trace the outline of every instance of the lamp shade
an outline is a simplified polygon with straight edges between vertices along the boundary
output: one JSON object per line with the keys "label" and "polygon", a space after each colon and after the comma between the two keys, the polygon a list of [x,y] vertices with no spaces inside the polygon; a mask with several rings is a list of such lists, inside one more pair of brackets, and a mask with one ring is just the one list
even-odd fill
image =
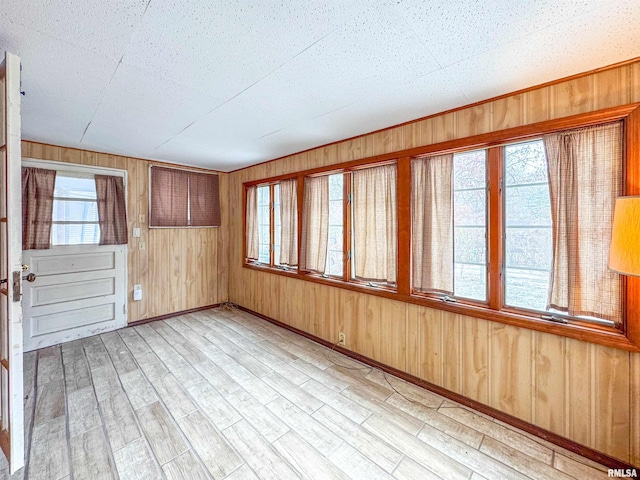
{"label": "lamp shade", "polygon": [[612,270],[622,274],[629,275],[640,276],[640,196],[630,196],[628,197],[620,197],[616,199],[611,241],[609,263],[609,268]]}

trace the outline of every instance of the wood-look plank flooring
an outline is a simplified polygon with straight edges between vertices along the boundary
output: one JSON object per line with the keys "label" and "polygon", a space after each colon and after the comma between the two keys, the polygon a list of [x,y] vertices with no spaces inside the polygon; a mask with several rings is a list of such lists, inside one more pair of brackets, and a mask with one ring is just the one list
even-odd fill
{"label": "wood-look plank flooring", "polygon": [[[120,479],[326,479],[578,479],[607,477],[606,468],[479,413],[369,367],[244,312],[219,308],[109,333],[25,354],[25,436],[28,455],[26,466],[10,478],[14,479],[79,480]],[[6,462],[0,466],[0,479],[8,478]]]}

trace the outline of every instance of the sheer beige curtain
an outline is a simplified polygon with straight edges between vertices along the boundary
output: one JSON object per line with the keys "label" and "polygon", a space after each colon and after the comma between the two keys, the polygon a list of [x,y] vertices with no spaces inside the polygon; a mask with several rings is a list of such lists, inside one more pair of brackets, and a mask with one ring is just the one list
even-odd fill
{"label": "sheer beige curtain", "polygon": [[414,160],[412,162],[412,286],[415,291],[426,292],[436,291],[453,295],[454,285],[454,242],[453,219],[453,153]]}
{"label": "sheer beige curtain", "polygon": [[56,171],[45,169],[24,167],[22,171],[22,238],[23,250],[34,249],[50,249],[53,205]]}
{"label": "sheer beige curtain", "polygon": [[298,266],[298,256],[297,251],[298,245],[298,221],[297,188],[298,182],[296,178],[280,182],[280,208],[281,230],[281,240],[280,265]]}
{"label": "sheer beige curtain", "polygon": [[594,316],[620,323],[622,316],[622,285],[619,275],[607,268],[615,198],[623,193],[622,149],[623,129],[622,123],[609,124],[556,133],[544,136],[544,143],[547,156],[553,231],[553,259],[550,280],[548,307],[575,315]]}
{"label": "sheer beige curtain", "polygon": [[150,226],[164,227],[179,226],[188,226],[188,220],[189,172],[175,169],[156,167],[151,167],[151,201]]}
{"label": "sheer beige curtain", "polygon": [[98,217],[100,228],[100,245],[116,245],[128,243],[125,191],[123,178],[114,176],[95,175],[97,199]]}
{"label": "sheer beige curtain", "polygon": [[316,177],[307,177],[304,181],[303,219],[302,226],[301,269],[324,274],[326,267],[328,240],[329,208],[329,180],[327,175]]}
{"label": "sheer beige curtain", "polygon": [[397,275],[397,169],[395,164],[357,170],[352,173],[353,235],[354,248],[353,257],[356,279],[379,282],[395,283]]}
{"label": "sheer beige curtain", "polygon": [[247,259],[253,260],[257,260],[259,255],[258,219],[257,196],[257,186],[251,186],[246,188],[246,246],[247,250],[246,255]]}

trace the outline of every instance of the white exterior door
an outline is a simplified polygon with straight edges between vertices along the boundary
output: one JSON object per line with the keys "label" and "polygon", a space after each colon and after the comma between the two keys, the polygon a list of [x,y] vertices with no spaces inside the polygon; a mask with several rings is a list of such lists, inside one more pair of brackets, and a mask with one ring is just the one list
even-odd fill
{"label": "white exterior door", "polygon": [[24,350],[29,351],[127,326],[125,269],[126,247],[122,245],[101,246],[95,245],[79,245],[74,246],[55,246],[47,250],[27,250],[23,252],[24,262],[28,267],[27,273],[35,273],[35,281],[24,283],[23,315],[24,319]]}
{"label": "white exterior door", "polygon": [[3,190],[0,196],[0,292],[0,445],[9,463],[11,474],[24,466],[23,368],[22,321],[21,299],[22,277],[22,217],[21,176],[21,129],[20,106],[20,61],[18,57],[7,52],[0,66],[0,181]]}

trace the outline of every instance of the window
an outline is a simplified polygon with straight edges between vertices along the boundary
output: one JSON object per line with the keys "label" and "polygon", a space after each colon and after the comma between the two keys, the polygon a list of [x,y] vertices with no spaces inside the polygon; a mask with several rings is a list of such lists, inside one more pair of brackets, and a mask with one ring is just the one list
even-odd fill
{"label": "window", "polygon": [[[634,146],[636,125],[640,125],[640,109],[630,105],[474,136],[296,173],[302,204],[297,213],[301,227],[299,271],[280,274],[434,308],[577,338],[625,349],[640,349],[635,339],[640,338],[640,313],[635,299],[640,291],[640,279],[618,275],[607,267],[615,198],[624,195],[639,195],[640,154]],[[260,267],[279,267],[277,234],[286,222],[272,210],[284,199],[280,177],[246,183],[246,266],[252,269],[261,253]],[[258,225],[258,207],[264,211]]]}
{"label": "window", "polygon": [[258,262],[270,264],[271,246],[271,212],[270,187],[268,186],[257,187],[258,223],[258,229],[259,247]]}
{"label": "window", "polygon": [[546,310],[549,279],[553,253],[551,208],[550,204],[546,157],[542,139],[504,146],[504,170],[505,254],[504,271],[505,305],[543,311]]}
{"label": "window", "polygon": [[56,176],[54,192],[51,237],[51,245],[60,245],[98,244],[100,239],[100,229],[98,215],[96,184],[93,176],[72,176],[66,173],[59,172]]}
{"label": "window", "polygon": [[126,208],[126,172],[96,167],[55,164],[50,165],[46,162],[26,160],[22,169],[22,194],[23,250],[44,249],[59,245],[127,245],[128,239]]}
{"label": "window", "polygon": [[413,288],[416,292],[443,295],[447,300],[450,295],[485,302],[487,298],[486,214],[487,182],[485,149],[461,153],[433,156],[417,159],[412,162],[412,241],[413,263]]}
{"label": "window", "polygon": [[343,245],[344,241],[344,174],[335,174],[328,177],[329,189],[329,216],[327,246],[328,256],[326,266],[324,273],[329,276],[339,277],[343,277],[344,267],[343,263],[344,257],[344,249]]}
{"label": "window", "polygon": [[454,295],[484,302],[487,298],[487,227],[486,204],[487,194],[486,153],[484,149],[456,154],[453,156],[454,244]]}
{"label": "window", "polygon": [[305,178],[304,201],[302,216],[303,227],[302,250],[303,254],[302,269],[325,277],[366,284],[375,287],[395,287],[397,271],[397,171],[395,163],[340,173]]}
{"label": "window", "polygon": [[[488,287],[495,293],[490,307],[496,310],[535,311],[538,318],[559,322],[574,320],[601,323],[612,326],[622,324],[622,280],[607,268],[608,250],[615,198],[622,194],[622,123],[615,123],[550,133],[541,138],[479,150],[419,158],[412,161],[412,215],[413,289],[418,294],[435,295],[448,302],[489,302]],[[503,252],[494,252],[494,264],[502,263],[502,269],[488,285],[487,252],[487,199],[492,197],[502,204],[503,219],[494,212],[494,235],[503,240]],[[497,160],[491,170],[501,188],[487,191],[487,151]]]}
{"label": "window", "polygon": [[149,227],[217,227],[221,224],[219,190],[219,181],[217,175],[163,167],[154,166],[150,167],[150,204]]}
{"label": "window", "polygon": [[298,218],[297,203],[297,179],[292,179],[273,184],[255,186],[247,188],[247,203],[246,208],[247,222],[250,226],[247,230],[247,258],[259,264],[278,267],[286,270],[297,267]]}

